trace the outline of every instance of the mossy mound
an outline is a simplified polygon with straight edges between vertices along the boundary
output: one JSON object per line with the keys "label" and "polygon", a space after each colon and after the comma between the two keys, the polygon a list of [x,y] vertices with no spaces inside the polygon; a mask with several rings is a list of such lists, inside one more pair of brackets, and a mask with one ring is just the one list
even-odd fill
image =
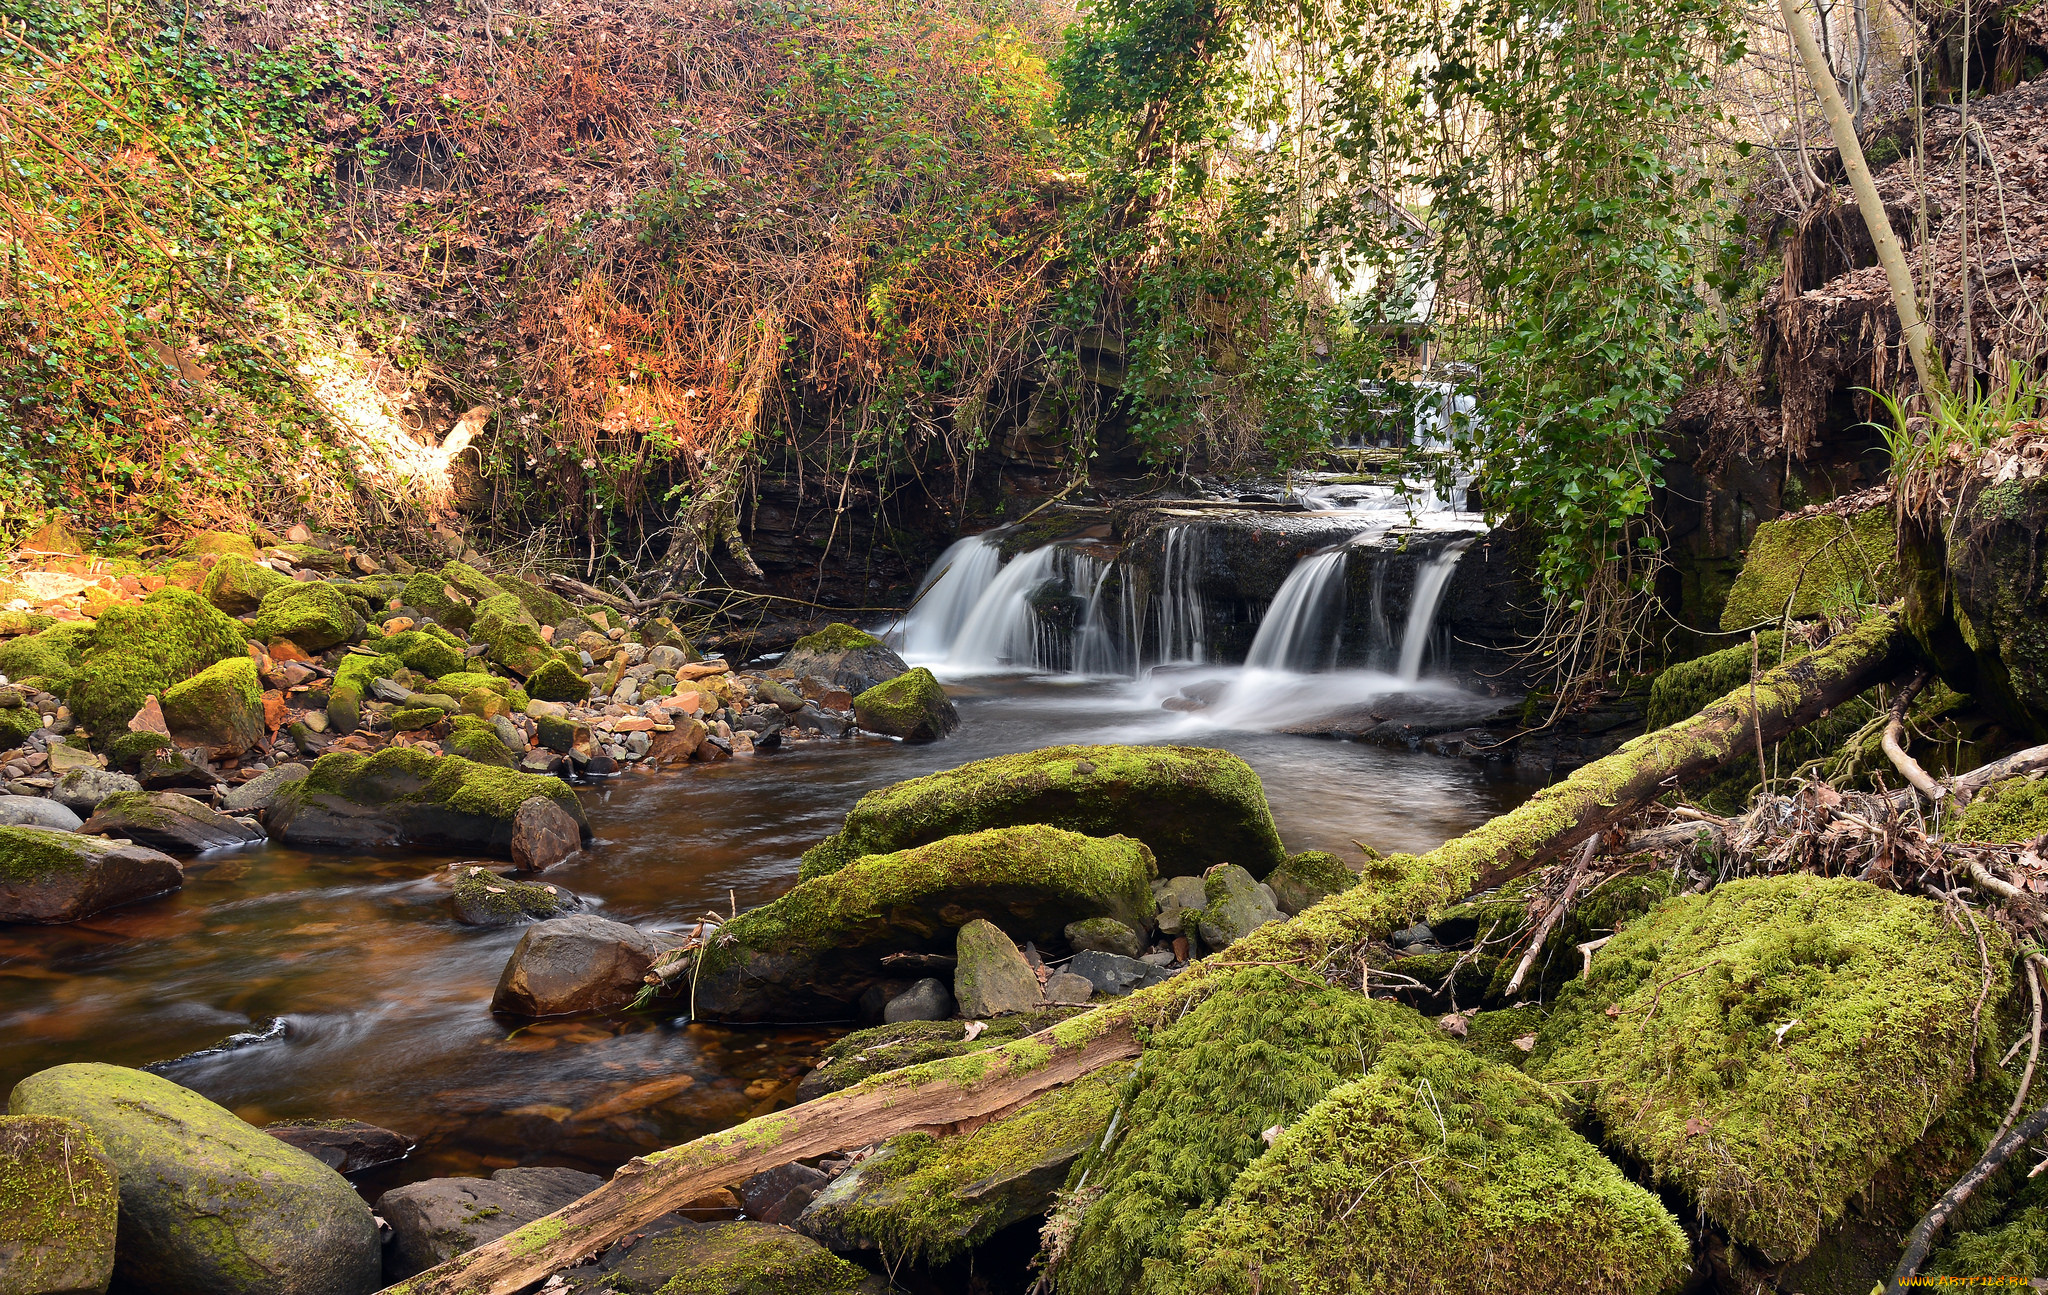
{"label": "mossy mound", "polygon": [[529,613],[544,625],[558,625],[575,614],[574,609],[566,600],[534,582],[517,576],[501,574],[491,578],[501,589],[516,596]]}
{"label": "mossy mound", "polygon": [[181,738],[224,754],[238,754],[260,743],[264,730],[262,693],[254,661],[244,655],[221,661],[165,691],[159,700],[166,725]]}
{"label": "mossy mound", "polygon": [[846,623],[832,623],[823,629],[802,637],[793,646],[792,651],[819,654],[868,649],[887,646],[879,637]]}
{"label": "mossy mound", "polygon": [[1338,855],[1324,851],[1305,851],[1290,856],[1265,877],[1282,911],[1290,915],[1309,907],[1332,894],[1342,893],[1358,883],[1361,877]]}
{"label": "mossy mound", "polygon": [[452,904],[458,920],[472,926],[505,926],[531,921],[543,921],[576,911],[581,905],[577,898],[550,884],[520,881],[498,875],[479,866],[461,870],[452,891]]}
{"label": "mossy mound", "polygon": [[237,557],[246,560],[254,560],[258,551],[254,542],[248,535],[234,532],[202,531],[191,533],[180,546],[179,552],[198,559],[210,555],[219,558]]}
{"label": "mossy mound", "polygon": [[503,593],[477,604],[472,630],[476,638],[488,645],[487,659],[525,678],[536,672],[547,662],[560,660],[559,654],[541,637],[538,623],[513,594]]}
{"label": "mossy mound", "polygon": [[363,631],[364,619],[342,591],[323,581],[292,582],[263,596],[253,628],[256,636],[266,643],[287,639],[308,652],[318,652],[355,639]]}
{"label": "mossy mound", "polygon": [[1795,639],[1788,647],[1784,635],[1776,629],[1758,633],[1754,654],[1748,641],[1664,668],[1652,681],[1644,719],[1648,730],[1660,729],[1692,716],[1752,678],[1752,661],[1758,673],[1805,657],[1811,651]]}
{"label": "mossy mound", "polygon": [[1788,612],[1795,619],[1852,611],[1861,606],[1890,602],[1898,593],[1901,581],[1894,520],[1888,507],[1877,507],[1849,516],[1827,514],[1766,522],[1758,527],[1722,612],[1720,629],[1735,632],[1755,626],[1777,625]]}
{"label": "mossy mound", "polygon": [[731,921],[699,956],[694,994],[698,1013],[713,1020],[846,1020],[862,992],[886,976],[880,958],[896,951],[952,954],[957,929],[977,919],[989,921],[1017,940],[1057,941],[1068,923],[1085,917],[1112,916],[1134,927],[1146,926],[1155,908],[1149,882],[1156,872],[1152,854],[1143,844],[1126,837],[1093,838],[1051,827],[1030,825],[963,834],[891,854],[867,856],[836,872],[802,882],[790,892]]}
{"label": "mossy mound", "polygon": [[92,635],[92,645],[72,678],[67,699],[73,713],[98,743],[108,741],[126,731],[126,724],[152,695],[159,695],[219,661],[246,655],[248,638],[243,626],[190,591],[167,587],[149,595],[141,604],[117,604],[99,618]]}
{"label": "mossy mound", "polygon": [[69,1118],[34,1115],[0,1116],[0,1290],[9,1293],[104,1292],[114,1267],[118,1197],[115,1167],[90,1127]]}
{"label": "mossy mound", "polygon": [[529,694],[517,681],[472,670],[464,670],[441,676],[435,680],[435,688],[457,698],[465,698],[480,688],[496,694],[508,701],[510,710],[515,713],[524,711],[529,701]]}
{"label": "mossy mound", "polygon": [[289,577],[244,557],[229,555],[215,563],[200,586],[201,595],[224,612],[238,616],[256,611],[267,594],[292,582]]}
{"label": "mossy mound", "polygon": [[451,597],[448,591],[452,587],[439,573],[422,570],[407,578],[400,595],[403,604],[457,630],[468,631],[474,620],[473,602],[461,596]]}
{"label": "mossy mound", "polygon": [[867,793],[850,812],[842,829],[805,853],[799,875],[806,879],[826,875],[865,854],[884,853],[990,827],[1042,823],[1093,836],[1128,835],[1152,849],[1163,875],[1198,875],[1216,863],[1236,863],[1260,879],[1286,859],[1260,781],[1247,764],[1227,752],[1206,748],[1165,746],[1071,745],[983,760]]}
{"label": "mossy mound", "polygon": [[1165,1295],[1251,1295],[1260,1291],[1457,1292],[1461,1295],[1513,1295],[1545,1289],[1600,1295],[1652,1295],[1675,1288],[1688,1272],[1689,1245],[1676,1221],[1655,1196],[1634,1184],[1565,1123],[1554,1095],[1518,1072],[1442,1042],[1386,1045],[1365,1077],[1337,1088],[1279,1135],[1272,1148],[1237,1176],[1224,1200],[1183,1232],[1180,1263],[1147,1266],[1139,1290]]}
{"label": "mossy mound", "polygon": [[554,702],[583,702],[590,699],[591,686],[557,655],[542,663],[526,680],[526,690],[531,697]]}
{"label": "mossy mound", "polygon": [[838,1250],[873,1249],[895,1261],[938,1266],[985,1242],[1004,1228],[1047,1211],[1073,1160],[1102,1135],[1111,1118],[1126,1067],[1107,1067],[1042,1095],[1012,1113],[965,1134],[941,1137],[917,1131],[888,1139],[874,1155],[840,1177],[816,1198],[799,1222],[799,1229]]}
{"label": "mossy mound", "polygon": [[376,650],[383,654],[397,657],[409,668],[436,680],[461,671],[466,661],[464,651],[450,645],[441,638],[418,630],[408,630],[387,636],[375,644]]}
{"label": "mossy mound", "polygon": [[1958,1235],[1937,1253],[1925,1272],[1933,1277],[2031,1279],[2048,1275],[2048,1209],[2036,1206],[2022,1209],[1994,1228]]}
{"label": "mossy mound", "polygon": [[338,751],[317,759],[304,779],[281,788],[268,814],[272,831],[295,844],[348,846],[433,843],[509,851],[518,806],[536,795],[551,800],[576,821],[586,842],[591,837],[582,806],[572,791],[558,779],[480,764],[457,756],[433,756],[415,747],[392,747],[367,755]]}
{"label": "mossy mound", "polygon": [[504,742],[491,724],[472,715],[463,715],[454,718],[452,730],[442,744],[445,752],[479,763],[509,769],[517,767],[518,757]]}
{"label": "mossy mound", "polygon": [[14,638],[0,644],[0,673],[13,681],[39,677],[67,683],[93,643],[92,629],[78,624],[59,624],[30,635]]}
{"label": "mossy mound", "polygon": [[104,746],[109,768],[133,773],[147,756],[173,749],[175,744],[168,736],[151,731],[122,733]]}
{"label": "mossy mound", "polygon": [[918,667],[863,691],[854,700],[854,713],[862,729],[912,741],[930,741],[944,737],[959,726],[959,714],[934,674],[928,668]]}
{"label": "mossy mound", "polygon": [[25,705],[17,705],[12,707],[0,708],[0,750],[11,749],[18,746],[41,727],[41,715],[35,708]]}
{"label": "mossy mound", "polygon": [[817,1067],[799,1085],[799,1102],[849,1087],[874,1075],[933,1060],[980,1051],[1030,1035],[1088,1009],[1081,1007],[1052,1007],[1033,1013],[1001,1016],[984,1023],[986,1028],[972,1040],[966,1039],[966,1020],[899,1022],[853,1032],[827,1046]]}
{"label": "mossy mound", "polygon": [[2031,841],[2048,832],[2048,781],[2014,778],[1995,783],[1979,793],[1945,834],[1952,840],[1997,843],[2018,843]]}
{"label": "mossy mound", "polygon": [[569,1269],[563,1274],[572,1295],[888,1295],[890,1283],[794,1231],[752,1220],[718,1223],[689,1223],[649,1236],[631,1247],[617,1247],[601,1260],[597,1270]]}
{"label": "mossy mound", "polygon": [[38,633],[58,624],[55,618],[43,613],[8,609],[0,611],[0,636],[14,636]]}
{"label": "mossy mound", "polygon": [[[1973,1019],[1985,980],[1976,938],[1947,924],[1937,905],[1852,881],[1799,875],[1725,883],[1706,895],[1672,899],[1624,927],[1594,960],[1589,978],[1566,984],[1540,1034],[1530,1072],[1581,1095],[1617,1145],[1646,1165],[1657,1180],[1683,1191],[1733,1238],[1780,1262],[1796,1259],[1894,1162],[1911,1154],[1929,1196],[1970,1162],[1988,1131],[1969,1128],[1981,1106],[1995,1123],[2011,1081],[1992,1056],[1975,1056]],[[2010,978],[2001,935],[1986,923],[1995,969],[1981,1046],[2010,1033],[1991,1026],[2006,1009]],[[1953,1111],[1961,1116],[1944,1145],[1917,1146],[1931,1126]]]}
{"label": "mossy mound", "polygon": [[1364,1076],[1390,1045],[1434,1043],[1439,1030],[1408,1008],[1330,987],[1307,986],[1282,969],[1252,966],[1219,979],[1198,1007],[1154,1032],[1137,1073],[1123,1085],[1119,1135],[1090,1149],[1074,1167],[1101,1193],[1081,1214],[1071,1248],[1054,1272],[1060,1291],[1138,1291],[1152,1273],[1168,1274],[1188,1263],[1187,1233],[1225,1199],[1238,1175],[1264,1152],[1263,1130],[1296,1124],[1336,1087]]}
{"label": "mossy mound", "polygon": [[401,706],[390,713],[389,720],[391,728],[396,732],[414,732],[430,728],[444,718],[446,713],[435,706]]}

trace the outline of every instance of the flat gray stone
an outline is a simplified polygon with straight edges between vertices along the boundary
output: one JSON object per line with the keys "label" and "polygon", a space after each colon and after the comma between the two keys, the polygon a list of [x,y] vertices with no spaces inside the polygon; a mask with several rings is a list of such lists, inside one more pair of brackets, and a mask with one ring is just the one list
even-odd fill
{"label": "flat gray stone", "polygon": [[1086,980],[1099,992],[1115,996],[1127,995],[1135,989],[1160,983],[1169,978],[1165,970],[1136,959],[1095,951],[1084,951],[1070,960],[1066,969],[1067,973]]}
{"label": "flat gray stone", "polygon": [[259,776],[228,791],[223,798],[223,808],[230,814],[244,814],[260,812],[269,808],[282,788],[307,776],[310,767],[302,764],[286,763],[267,771]]}
{"label": "flat gray stone", "polygon": [[118,793],[142,791],[142,783],[130,775],[94,768],[76,768],[62,774],[50,791],[50,798],[80,814],[89,814],[104,798]]}
{"label": "flat gray stone", "polygon": [[171,853],[190,853],[261,842],[265,833],[187,796],[173,791],[137,791],[105,797],[79,830],[83,833],[126,839]]}
{"label": "flat gray stone", "polygon": [[393,1237],[386,1259],[386,1278],[408,1277],[505,1235],[588,1194],[604,1183],[598,1176],[558,1167],[498,1169],[489,1179],[467,1178],[433,1179],[392,1189],[377,1199],[376,1212],[392,1227]]}
{"label": "flat gray stone", "polygon": [[954,996],[944,983],[934,977],[920,980],[903,993],[890,1000],[883,1009],[883,1021],[890,1024],[912,1021],[933,1021],[949,1019],[954,1015],[956,1006]]}
{"label": "flat gray stone", "polygon": [[23,826],[40,827],[61,831],[76,831],[82,824],[82,819],[71,809],[57,801],[42,797],[8,795],[0,797],[0,826]]}

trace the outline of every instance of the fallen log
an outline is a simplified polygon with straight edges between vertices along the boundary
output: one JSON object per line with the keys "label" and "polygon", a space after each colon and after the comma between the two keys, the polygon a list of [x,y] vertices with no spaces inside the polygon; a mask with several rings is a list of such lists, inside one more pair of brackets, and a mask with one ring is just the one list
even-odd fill
{"label": "fallen log", "polygon": [[1464,894],[1511,879],[1576,846],[1674,785],[1706,774],[1747,752],[1758,735],[1772,742],[1895,672],[1908,644],[1895,613],[1877,613],[1816,653],[1771,670],[1686,720],[1640,737],[1530,798],[1523,805],[1420,857],[1392,856],[1363,884],[1324,901],[1289,921],[1271,924],[1168,981],[1001,1047],[874,1076],[861,1084],[628,1163],[605,1185],[567,1207],[393,1287],[393,1295],[512,1295],[607,1246],[697,1196],[794,1160],[878,1141],[894,1134],[986,1119],[1105,1065],[1138,1055],[1142,1030],[1172,1019],[1227,970],[1251,964],[1299,964],[1318,968]]}

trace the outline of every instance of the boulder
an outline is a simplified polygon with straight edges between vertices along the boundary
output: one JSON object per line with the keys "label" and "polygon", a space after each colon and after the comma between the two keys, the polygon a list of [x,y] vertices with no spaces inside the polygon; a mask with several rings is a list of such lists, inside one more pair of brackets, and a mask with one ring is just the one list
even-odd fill
{"label": "boulder", "polygon": [[552,702],[587,702],[591,694],[591,686],[557,655],[542,663],[526,677],[526,691],[531,697]]}
{"label": "boulder", "polygon": [[1151,847],[1163,875],[1198,874],[1218,862],[1233,862],[1262,877],[1286,858],[1259,779],[1241,759],[1226,752],[1192,746],[1059,746],[978,761],[867,793],[849,814],[842,829],[805,853],[799,876],[807,879],[829,873],[863,855],[900,850],[960,833],[1038,822],[1093,836],[1128,835]]}
{"label": "boulder", "polygon": [[229,790],[222,799],[223,809],[232,814],[247,814],[264,812],[273,806],[284,786],[303,780],[310,773],[307,764],[285,763],[264,772],[256,777]]}
{"label": "boulder", "polygon": [[510,854],[522,806],[536,796],[548,799],[576,824],[578,839],[587,842],[590,834],[579,800],[560,780],[480,764],[455,756],[433,756],[415,747],[391,747],[369,755],[335,751],[316,760],[306,777],[279,789],[268,819],[273,833],[295,845],[358,847],[375,845],[438,844]]}
{"label": "boulder", "polygon": [[199,592],[207,601],[229,615],[238,616],[256,612],[266,594],[292,583],[289,577],[240,555],[230,554],[221,557],[210,570],[200,586]]}
{"label": "boulder", "polygon": [[1101,840],[1045,826],[998,829],[954,837],[894,854],[867,857],[837,872],[802,882],[787,894],[728,923],[699,957],[694,997],[700,1017],[730,1020],[823,1020],[848,1018],[864,990],[887,976],[881,957],[894,952],[952,954],[956,929],[980,918],[1017,938],[1049,943],[1074,919],[1107,915],[1138,924],[1150,918],[1152,856],[1142,844],[1119,836]]}
{"label": "boulder", "polygon": [[386,1260],[386,1275],[393,1279],[408,1277],[500,1237],[561,1208],[603,1185],[602,1178],[562,1167],[500,1168],[489,1179],[463,1177],[431,1179],[388,1190],[377,1199],[375,1212],[387,1222],[393,1234]]}
{"label": "boulder", "polygon": [[953,996],[945,983],[935,978],[928,977],[918,981],[907,990],[888,1001],[883,1009],[883,1020],[888,1023],[946,1020],[954,1016],[956,1004]]}
{"label": "boulder", "polygon": [[588,914],[580,914],[543,921],[527,930],[508,961],[493,996],[491,1010],[530,1018],[623,1006],[641,991],[643,977],[665,945],[653,934]]}
{"label": "boulder", "polygon": [[329,582],[315,581],[296,582],[274,589],[263,597],[253,628],[255,637],[266,643],[284,639],[309,652],[318,652],[355,639],[364,630],[363,620],[342,590]]}
{"label": "boulder", "polygon": [[1726,882],[1708,893],[1670,899],[1625,925],[1594,957],[1587,977],[1565,981],[1529,1058],[1530,1073],[1581,1095],[1609,1141],[1737,1241],[1779,1264],[1805,1256],[1854,1201],[1896,1237],[1977,1157],[2009,1103],[2013,1078],[1998,1066],[2000,1043],[2018,1032],[2006,938],[1994,924],[1980,923],[1993,970],[1988,988],[1978,936],[1949,922],[1940,905],[1854,881],[1800,875]]}
{"label": "boulder", "polygon": [[541,636],[538,624],[512,594],[501,594],[478,603],[471,631],[474,637],[488,645],[487,659],[524,678],[535,674],[546,662],[562,660],[555,649]]}
{"label": "boulder", "polygon": [[738,1186],[737,1193],[748,1218],[763,1223],[787,1226],[792,1224],[831,1180],[824,1172],[798,1162],[793,1162],[758,1174]]}
{"label": "boulder", "polygon": [[[1343,1084],[1269,1134],[1272,1148],[1237,1175],[1217,1205],[1179,1233],[1177,1259],[1147,1285],[1165,1295],[1208,1295],[1255,1271],[1268,1290],[1563,1291],[1626,1295],[1677,1289],[1690,1272],[1688,1242],[1677,1221],[1654,1194],[1632,1182],[1569,1125],[1555,1095],[1513,1069],[1481,1059],[1444,1040],[1396,1043],[1379,1051],[1365,1076]],[[1395,1174],[1409,1180],[1405,1190],[1374,1190]],[[1418,1091],[1433,1098],[1419,1119]]]}
{"label": "boulder", "polygon": [[165,852],[191,853],[264,841],[264,833],[182,794],[168,791],[118,793],[103,800],[79,830],[84,833],[128,839]]}
{"label": "boulder", "polygon": [[1095,991],[1114,996],[1125,996],[1137,989],[1162,982],[1169,977],[1164,969],[1136,959],[1115,954],[1090,950],[1076,954],[1067,964],[1066,973],[1085,979]]}
{"label": "boulder", "polygon": [[116,1168],[91,1128],[71,1118],[39,1115],[0,1116],[0,1291],[10,1295],[97,1295],[107,1289],[115,1264],[118,1191]]}
{"label": "boulder", "polygon": [[1135,958],[1145,951],[1146,945],[1142,935],[1128,925],[1113,918],[1102,917],[1086,919],[1068,924],[1064,931],[1067,944],[1075,951],[1094,951],[1114,954],[1129,958]]}
{"label": "boulder", "polygon": [[0,673],[15,682],[31,679],[48,680],[44,686],[59,691],[69,682],[94,643],[92,628],[79,623],[53,625],[39,632],[0,642]]}
{"label": "boulder", "polygon": [[1244,868],[1227,865],[1210,871],[1204,878],[1205,904],[1199,916],[1198,929],[1205,949],[1222,950],[1264,924],[1285,919],[1271,895]]}
{"label": "boulder", "polygon": [[[447,754],[459,756],[477,763],[508,769],[517,767],[519,758],[489,722],[466,714],[455,718],[450,732],[440,743]],[[577,835],[576,824],[564,816],[569,825],[571,840],[575,842]],[[502,704],[495,694],[485,693],[480,690],[478,695],[488,696]],[[550,805],[544,798],[534,798]],[[519,751],[525,751],[523,741]]]}
{"label": "boulder", "polygon": [[821,678],[856,695],[908,672],[909,666],[877,637],[850,625],[834,623],[819,631],[799,639],[779,664],[799,679],[809,676]]}
{"label": "boulder", "polygon": [[522,802],[515,813],[509,851],[513,862],[522,869],[537,871],[552,867],[581,852],[584,832],[583,824],[546,795],[535,795]]}
{"label": "boulder", "polygon": [[63,1116],[88,1124],[117,1168],[120,1200],[115,1274],[122,1288],[151,1295],[277,1295],[365,1295],[381,1286],[379,1238],[368,1208],[345,1179],[316,1159],[265,1134],[210,1101],[159,1076],[118,1066],[79,1062],[39,1072],[17,1084],[9,1100],[9,1114]]}
{"label": "boulder", "polygon": [[0,827],[0,922],[60,923],[76,921],[97,912],[181,887],[184,873],[175,859],[144,846],[39,827]]}
{"label": "boulder", "polygon": [[406,1159],[414,1144],[402,1135],[375,1125],[349,1119],[328,1120],[293,1120],[274,1122],[262,1127],[265,1133],[308,1154],[339,1173],[347,1174]]}
{"label": "boulder", "polygon": [[1892,508],[1885,504],[1845,516],[1828,510],[1760,523],[1750,541],[1744,566],[1730,589],[1719,623],[1723,632],[1745,632],[1755,627],[1779,627],[1788,612],[1795,620],[1848,611],[1862,604],[1889,602],[1898,595],[1902,582]]}
{"label": "boulder", "polygon": [[818,1195],[794,1226],[837,1251],[886,1249],[892,1263],[942,1264],[984,1242],[1004,1228],[1048,1212],[1075,1159],[1100,1139],[1113,1113],[1123,1077],[1121,1067],[1097,1071],[1032,1100],[1014,1112],[963,1135],[900,1134],[887,1140],[874,1154],[844,1172]]}
{"label": "boulder", "polygon": [[1045,983],[1043,991],[1046,1002],[1055,1004],[1072,1005],[1085,1004],[1091,1000],[1096,990],[1092,982],[1085,977],[1066,971],[1061,971],[1050,975]]}
{"label": "boulder", "polygon": [[887,1280],[835,1254],[813,1240],[787,1228],[752,1220],[706,1223],[679,1219],[672,1226],[651,1231],[633,1246],[614,1246],[593,1263],[561,1271],[564,1295],[842,1295],[885,1295],[893,1289]]}
{"label": "boulder", "polygon": [[91,645],[72,678],[66,702],[96,743],[103,744],[128,731],[127,723],[152,695],[159,696],[219,661],[246,656],[248,642],[244,626],[188,590],[168,586],[149,595],[142,603],[112,605],[99,617],[91,634]]}
{"label": "boulder", "polygon": [[553,919],[574,913],[583,907],[583,901],[571,892],[552,885],[511,880],[476,865],[460,867],[450,900],[457,920],[468,926],[499,927]]}
{"label": "boulder", "polygon": [[461,671],[466,659],[463,649],[433,634],[418,630],[405,630],[374,641],[374,647],[377,652],[397,657],[409,668],[426,677],[438,680]]}
{"label": "boulder", "polygon": [[1036,1010],[1042,1001],[1040,983],[1034,971],[1012,940],[993,924],[979,918],[962,926],[957,933],[953,996],[963,1017],[976,1018]]}
{"label": "boulder", "polygon": [[903,675],[862,692],[854,700],[854,711],[860,728],[910,741],[930,741],[942,738],[959,726],[959,714],[934,675],[927,668],[919,667]]}
{"label": "boulder", "polygon": [[76,831],[82,822],[80,816],[69,807],[54,799],[36,796],[6,795],[0,797],[0,826],[24,826],[41,827],[61,831]]}
{"label": "boulder", "polygon": [[1333,894],[1341,893],[1358,884],[1361,875],[1352,869],[1337,855],[1323,851],[1306,851],[1291,856],[1264,879],[1271,889],[1276,906],[1284,915],[1292,916]]}
{"label": "boulder", "polygon": [[1154,886],[1155,896],[1159,907],[1156,925],[1159,931],[1169,936],[1194,933],[1188,923],[1188,914],[1198,915],[1206,900],[1206,893],[1200,876],[1183,875],[1161,878]]}

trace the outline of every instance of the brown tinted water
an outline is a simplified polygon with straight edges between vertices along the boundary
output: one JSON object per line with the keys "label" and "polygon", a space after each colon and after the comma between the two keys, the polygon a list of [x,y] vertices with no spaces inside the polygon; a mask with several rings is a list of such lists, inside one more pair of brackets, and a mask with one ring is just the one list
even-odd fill
{"label": "brown tinted water", "polygon": [[[284,1019],[277,1036],[180,1062],[162,1072],[257,1123],[289,1118],[355,1118],[394,1129],[420,1141],[411,1159],[368,1176],[366,1193],[413,1179],[519,1164],[565,1164],[604,1173],[633,1155],[713,1131],[784,1103],[834,1029],[737,1029],[691,1024],[674,1015],[611,1013],[525,1025],[490,1014],[489,997],[520,931],[468,929],[452,920],[441,871],[458,856],[317,854],[270,846],[193,860],[184,890],[66,927],[0,927],[0,1093],[31,1072],[74,1060],[139,1065],[177,1058]],[[1193,741],[1235,750],[1261,774],[1287,847],[1350,851],[1354,838],[1384,850],[1424,850],[1518,802],[1529,788],[1485,780],[1473,765],[1384,748],[1272,733],[1194,732],[1157,710],[1157,698],[1129,684],[981,680],[956,689],[964,726],[947,742],[913,747],[875,739],[826,743],[671,774],[631,776],[584,795],[598,842],[583,858],[546,874],[616,920],[674,929],[707,909],[760,904],[792,885],[800,852],[832,829],[864,791],[977,758],[1069,741]]]}

